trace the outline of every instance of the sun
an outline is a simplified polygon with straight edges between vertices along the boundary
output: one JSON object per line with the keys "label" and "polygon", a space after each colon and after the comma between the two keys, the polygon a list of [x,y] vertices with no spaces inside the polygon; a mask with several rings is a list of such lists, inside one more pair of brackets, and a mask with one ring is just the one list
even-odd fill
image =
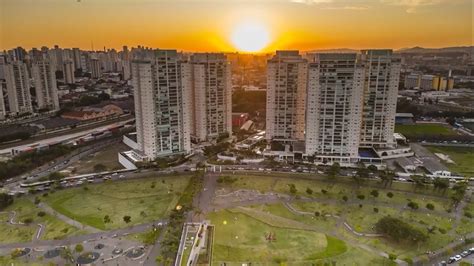
{"label": "sun", "polygon": [[268,45],[270,37],[268,32],[266,28],[262,24],[254,22],[246,22],[240,24],[236,26],[231,35],[231,40],[234,46],[239,50],[245,52],[256,52],[260,51]]}

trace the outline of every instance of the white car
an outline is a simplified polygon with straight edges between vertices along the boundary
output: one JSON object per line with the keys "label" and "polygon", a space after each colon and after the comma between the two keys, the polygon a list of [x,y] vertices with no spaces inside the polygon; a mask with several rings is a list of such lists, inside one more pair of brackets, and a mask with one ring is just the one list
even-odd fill
{"label": "white car", "polygon": [[458,261],[462,259],[463,258],[459,255],[455,255],[454,257],[455,261]]}

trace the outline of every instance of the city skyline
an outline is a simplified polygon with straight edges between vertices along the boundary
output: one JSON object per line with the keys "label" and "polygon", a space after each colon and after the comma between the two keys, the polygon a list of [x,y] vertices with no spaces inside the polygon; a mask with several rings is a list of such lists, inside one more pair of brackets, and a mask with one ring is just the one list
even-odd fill
{"label": "city skyline", "polygon": [[[306,50],[345,48],[357,49],[374,48],[386,48],[397,49],[416,46],[429,47],[440,47],[472,45],[472,2],[468,0],[406,0],[402,1],[376,0],[347,1],[343,0],[270,0],[250,1],[240,0],[222,1],[218,0],[198,1],[139,0],[99,1],[65,1],[51,0],[39,1],[17,0],[2,0],[2,36],[0,46],[2,50],[20,46],[27,48],[58,45],[62,47],[78,47],[85,50],[101,50],[105,47],[118,49],[125,45],[132,47],[138,45],[198,52],[220,51],[225,52],[269,52],[286,49]],[[255,41],[261,44],[254,46]]]}

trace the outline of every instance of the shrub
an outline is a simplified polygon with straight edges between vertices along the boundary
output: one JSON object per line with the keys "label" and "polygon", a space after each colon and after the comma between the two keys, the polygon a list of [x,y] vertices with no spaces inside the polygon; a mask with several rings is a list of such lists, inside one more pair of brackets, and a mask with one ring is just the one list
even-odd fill
{"label": "shrub", "polygon": [[359,208],[362,208],[363,206],[363,204],[359,204]]}
{"label": "shrub", "polygon": [[317,217],[321,216],[320,215],[320,212],[318,211],[317,211],[313,214]]}
{"label": "shrub", "polygon": [[357,198],[360,200],[364,200],[365,199],[365,195],[361,194],[357,195]]}
{"label": "shrub", "polygon": [[389,259],[393,261],[397,259],[397,255],[396,255],[392,253],[389,254]]}
{"label": "shrub", "polygon": [[391,192],[388,192],[387,195],[387,197],[391,198],[395,195]]}
{"label": "shrub", "polygon": [[79,253],[83,252],[84,248],[82,244],[78,244],[75,246],[75,250],[78,254]]}
{"label": "shrub", "polygon": [[38,205],[41,201],[37,196],[34,201],[34,204]]}
{"label": "shrub", "polygon": [[31,218],[25,218],[24,220],[23,218],[23,223],[27,224],[31,224],[33,221],[33,219]]}
{"label": "shrub", "polygon": [[14,200],[13,196],[9,195],[5,193],[0,193],[0,210],[1,210],[7,207],[12,204]]}
{"label": "shrub", "polygon": [[467,211],[464,212],[464,216],[465,216],[469,218],[473,218],[473,216],[471,212]]}
{"label": "shrub", "polygon": [[346,203],[348,201],[348,197],[347,196],[343,196],[342,198]]}
{"label": "shrub", "polygon": [[314,191],[310,188],[307,188],[306,191],[307,194],[311,195],[313,192]]}
{"label": "shrub", "polygon": [[438,228],[438,231],[443,234],[446,234],[447,232],[447,230],[443,228]]}
{"label": "shrub", "polygon": [[431,203],[427,203],[426,206],[426,208],[430,210],[434,210],[435,206]]}
{"label": "shrub", "polygon": [[324,189],[321,190],[321,191],[323,194],[327,194],[328,191]]}
{"label": "shrub", "polygon": [[37,216],[42,217],[43,217],[47,214],[43,211],[39,211],[37,214]]}
{"label": "shrub", "polygon": [[409,207],[414,210],[418,209],[419,207],[417,203],[412,201],[411,201],[406,205]]}
{"label": "shrub", "polygon": [[376,213],[380,212],[379,211],[379,209],[377,208],[373,208],[373,211]]}
{"label": "shrub", "polygon": [[378,190],[373,190],[369,193],[374,197],[378,197],[379,195],[379,194]]}

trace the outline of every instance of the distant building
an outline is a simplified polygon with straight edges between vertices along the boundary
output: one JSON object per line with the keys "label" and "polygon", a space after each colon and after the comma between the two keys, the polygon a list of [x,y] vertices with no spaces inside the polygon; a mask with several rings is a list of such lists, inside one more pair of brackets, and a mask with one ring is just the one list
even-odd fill
{"label": "distant building", "polygon": [[408,89],[433,90],[437,90],[442,91],[450,90],[454,88],[454,77],[446,77],[435,75],[409,74],[405,77],[404,88]]}
{"label": "distant building", "polygon": [[235,127],[239,127],[239,128],[248,120],[249,116],[249,114],[247,113],[232,113],[232,126]]}
{"label": "distant building", "polygon": [[35,88],[38,107],[40,109],[47,108],[51,110],[60,110],[59,102],[57,86],[55,73],[49,62],[45,60],[35,62],[32,66],[32,74]]}
{"label": "distant building", "polygon": [[74,71],[75,71],[74,67],[74,63],[72,60],[68,59],[69,60],[65,60],[63,64],[63,74],[65,83],[70,84],[76,83],[75,82]]}
{"label": "distant building", "polygon": [[19,115],[27,113],[32,113],[33,110],[30,92],[30,76],[29,76],[26,64],[20,61],[16,61],[5,65],[4,67],[9,106],[9,112],[13,115]]}
{"label": "distant building", "polygon": [[298,51],[277,51],[275,56],[268,61],[267,66],[267,94],[266,117],[266,138],[269,142],[273,140],[287,142],[304,141],[305,121],[306,92],[307,80],[307,60],[302,58]]}
{"label": "distant building", "polygon": [[91,77],[94,78],[100,78],[102,73],[101,66],[99,60],[96,58],[91,58],[90,61],[90,65]]}

